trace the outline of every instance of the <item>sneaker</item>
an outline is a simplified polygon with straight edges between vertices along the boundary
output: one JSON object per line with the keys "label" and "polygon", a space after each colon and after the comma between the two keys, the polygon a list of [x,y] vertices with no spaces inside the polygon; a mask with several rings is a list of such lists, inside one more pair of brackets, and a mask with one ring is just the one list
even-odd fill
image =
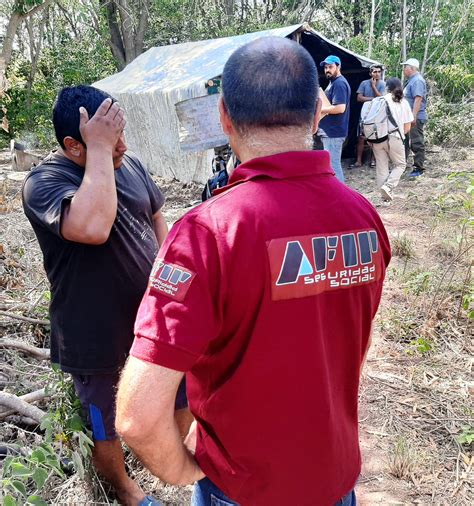
{"label": "sneaker", "polygon": [[411,173],[408,174],[408,177],[418,177],[422,175],[423,174],[423,170],[417,169],[419,168],[414,168]]}
{"label": "sneaker", "polygon": [[383,185],[380,189],[380,190],[382,197],[385,201],[391,202],[393,199],[393,197],[391,189],[387,185]]}

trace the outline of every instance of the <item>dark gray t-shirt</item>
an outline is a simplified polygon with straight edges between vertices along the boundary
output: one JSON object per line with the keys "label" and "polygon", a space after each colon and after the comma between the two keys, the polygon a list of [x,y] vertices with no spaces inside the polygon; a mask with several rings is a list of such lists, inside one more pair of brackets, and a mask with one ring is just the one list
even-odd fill
{"label": "dark gray t-shirt", "polygon": [[106,373],[115,371],[122,366],[128,354],[133,338],[133,327],[137,309],[147,285],[149,274],[158,249],[152,217],[164,204],[164,197],[136,156],[127,153],[120,168],[115,171],[118,204],[117,215],[108,239],[103,245],[90,245],[68,241],[62,238],[60,230],[62,214],[82,182],[84,169],[58,153],[53,153],[28,175],[23,186],[22,194],[25,213],[33,228],[43,253],[45,270],[51,285],[50,315],[51,319],[51,359],[65,371],[85,374]]}

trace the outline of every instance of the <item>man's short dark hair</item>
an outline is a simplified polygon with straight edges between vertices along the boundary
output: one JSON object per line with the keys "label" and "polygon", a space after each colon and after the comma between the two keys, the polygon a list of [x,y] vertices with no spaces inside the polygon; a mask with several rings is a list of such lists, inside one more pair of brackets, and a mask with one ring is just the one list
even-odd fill
{"label": "man's short dark hair", "polygon": [[313,122],[319,85],[316,66],[310,54],[300,45],[288,39],[275,37],[267,37],[251,42],[238,49],[231,55],[224,68],[222,78],[223,100],[230,117],[237,128],[241,130],[254,127],[275,127],[302,126]]}
{"label": "man's short dark hair", "polygon": [[101,103],[107,98],[113,98],[107,93],[91,86],[79,85],[80,86],[67,87],[63,88],[59,93],[53,108],[53,124],[55,131],[56,138],[63,149],[65,147],[63,142],[65,137],[69,136],[84,144],[79,128],[80,115],[79,110],[81,106],[86,109],[90,118],[94,115]]}
{"label": "man's short dark hair", "polygon": [[373,70],[376,69],[380,70],[382,73],[384,69],[383,65],[379,64],[374,64],[370,66],[370,72],[371,74]]}

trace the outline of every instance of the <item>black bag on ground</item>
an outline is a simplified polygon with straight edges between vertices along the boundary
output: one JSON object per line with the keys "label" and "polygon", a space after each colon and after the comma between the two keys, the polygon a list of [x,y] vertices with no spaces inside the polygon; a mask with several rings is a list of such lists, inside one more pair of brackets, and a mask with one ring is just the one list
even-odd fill
{"label": "black bag on ground", "polygon": [[226,185],[228,181],[229,177],[225,164],[222,160],[220,164],[219,163],[220,168],[212,177],[208,179],[207,183],[206,183],[201,196],[203,202],[212,197],[212,193],[215,189],[220,188]]}

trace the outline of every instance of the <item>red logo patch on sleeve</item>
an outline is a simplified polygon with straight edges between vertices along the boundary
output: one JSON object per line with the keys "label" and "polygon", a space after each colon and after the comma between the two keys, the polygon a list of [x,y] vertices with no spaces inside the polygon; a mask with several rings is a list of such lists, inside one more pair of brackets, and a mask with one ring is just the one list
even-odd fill
{"label": "red logo patch on sleeve", "polygon": [[153,289],[178,301],[183,301],[190,286],[196,274],[183,267],[167,262],[161,259],[157,259],[153,267],[150,277],[150,288]]}

